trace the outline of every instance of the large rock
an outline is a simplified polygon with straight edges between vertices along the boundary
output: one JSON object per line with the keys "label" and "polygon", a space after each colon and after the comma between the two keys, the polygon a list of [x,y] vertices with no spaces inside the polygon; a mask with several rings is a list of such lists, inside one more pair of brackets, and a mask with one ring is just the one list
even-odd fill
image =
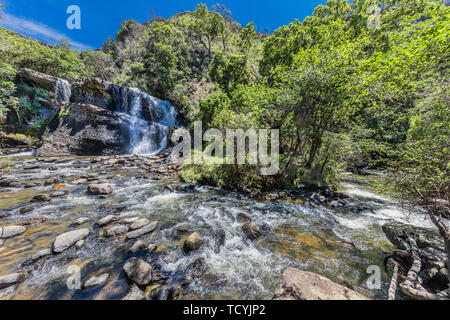
{"label": "large rock", "polygon": [[121,134],[121,127],[124,122],[124,116],[94,105],[88,104],[84,104],[72,103],[61,117],[55,117],[44,134],[45,143],[36,151],[37,157],[46,156],[92,155],[104,155],[122,153],[126,151]]}
{"label": "large rock", "polygon": [[25,232],[26,230],[26,228],[22,226],[3,226],[5,227],[0,227],[0,238],[8,238],[16,236],[21,234]]}
{"label": "large rock", "polygon": [[335,283],[328,279],[315,273],[303,271],[295,268],[289,268],[284,271],[282,278],[282,281],[274,296],[274,300],[370,300],[370,299],[359,293],[343,286]]}
{"label": "large rock", "polygon": [[403,246],[403,241],[407,240],[407,235],[409,234],[413,236],[416,240],[417,244],[420,249],[432,248],[436,250],[441,251],[444,255],[445,251],[445,248],[443,239],[436,230],[428,229],[424,228],[416,227],[398,222],[386,223],[382,228],[387,238],[396,246],[401,249],[408,249]]}
{"label": "large rock", "polygon": [[76,230],[61,234],[61,235],[57,236],[55,241],[53,245],[53,252],[56,253],[60,253],[69,248],[75,244],[80,240],[86,238],[89,234],[90,233],[89,229],[79,229],[77,230]]}
{"label": "large rock", "polygon": [[134,231],[127,233],[127,239],[134,239],[154,231],[156,228],[158,224],[158,222],[156,221],[152,223],[145,226],[144,227]]}
{"label": "large rock", "polygon": [[114,192],[110,184],[92,184],[88,186],[88,193],[94,195],[108,195]]}
{"label": "large rock", "polygon": [[152,281],[153,269],[150,264],[140,259],[133,257],[128,260],[125,264],[123,268],[125,273],[127,277],[135,283],[140,286],[144,286],[148,284]]}
{"label": "large rock", "polygon": [[7,275],[3,276],[0,276],[0,290],[11,286],[16,284],[23,280],[23,275],[18,273],[15,273]]}

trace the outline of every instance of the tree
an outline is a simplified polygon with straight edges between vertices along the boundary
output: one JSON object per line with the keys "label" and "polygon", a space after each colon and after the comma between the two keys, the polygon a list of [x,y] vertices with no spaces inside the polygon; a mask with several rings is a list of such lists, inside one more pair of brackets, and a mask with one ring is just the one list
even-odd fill
{"label": "tree", "polygon": [[206,4],[201,3],[196,5],[196,9],[194,13],[195,20],[190,26],[191,30],[197,37],[208,52],[208,56],[211,57],[211,47],[213,42],[219,35],[224,27],[223,20],[222,16],[218,13],[213,11],[209,11]]}
{"label": "tree", "polygon": [[239,34],[239,40],[238,45],[243,55],[248,56],[250,50],[256,38],[257,34],[255,28],[255,26],[253,22],[249,22],[245,28],[243,28]]}

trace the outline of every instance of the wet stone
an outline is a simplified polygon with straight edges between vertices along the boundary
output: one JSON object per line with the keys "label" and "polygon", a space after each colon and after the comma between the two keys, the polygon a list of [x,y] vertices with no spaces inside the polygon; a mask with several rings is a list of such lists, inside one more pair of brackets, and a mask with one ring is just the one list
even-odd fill
{"label": "wet stone", "polygon": [[96,224],[100,227],[105,226],[117,220],[117,217],[113,215],[109,215],[105,217],[96,222]]}
{"label": "wet stone", "polygon": [[202,244],[202,240],[200,236],[197,232],[194,232],[186,239],[183,245],[183,249],[185,252],[189,252],[194,250],[198,250]]}
{"label": "wet stone", "polygon": [[145,218],[140,218],[142,219],[139,219],[133,223],[131,224],[130,229],[132,231],[139,229],[149,224],[150,222],[149,220]]}
{"label": "wet stone", "polygon": [[140,259],[133,257],[128,260],[125,264],[123,268],[125,273],[128,278],[140,286],[144,286],[148,284],[152,281],[152,277],[153,269],[150,264]]}
{"label": "wet stone", "polygon": [[243,225],[242,229],[246,237],[251,240],[254,240],[261,236],[261,232],[260,228],[253,224],[249,222]]}
{"label": "wet stone", "polygon": [[20,208],[19,213],[22,214],[28,213],[34,210],[34,208],[30,206],[26,206],[28,207],[24,207]]}
{"label": "wet stone", "polygon": [[116,225],[104,231],[104,236],[107,237],[112,237],[127,233],[128,231],[128,227],[125,225]]}
{"label": "wet stone", "polygon": [[18,273],[13,273],[4,276],[0,276],[0,290],[11,286],[16,284],[22,281],[24,276]]}
{"label": "wet stone", "polygon": [[0,227],[0,238],[8,238],[16,236],[21,234],[25,232],[26,230],[26,228],[22,226],[3,226],[5,227]]}
{"label": "wet stone", "polygon": [[80,230],[76,230],[64,233],[56,237],[55,241],[53,245],[53,252],[58,253],[60,253],[69,248],[75,244],[80,240],[86,238],[89,234],[89,229],[78,229]]}
{"label": "wet stone", "polygon": [[91,277],[85,282],[84,287],[85,289],[89,289],[103,284],[108,280],[109,276],[109,274],[107,273],[105,273],[100,275]]}
{"label": "wet stone", "polygon": [[141,290],[135,285],[134,284],[126,296],[121,299],[124,300],[129,300],[133,301],[146,300],[146,298],[145,293]]}
{"label": "wet stone", "polygon": [[32,198],[31,202],[50,202],[51,200],[51,196],[48,194],[42,194],[40,195],[36,195],[36,196]]}
{"label": "wet stone", "polygon": [[156,221],[144,227],[134,231],[127,233],[127,239],[134,239],[146,234],[154,231],[156,228],[158,224],[158,222]]}
{"label": "wet stone", "polygon": [[73,222],[75,223],[72,224],[77,225],[81,225],[89,222],[89,218],[85,217],[81,217],[83,218],[80,218]]}

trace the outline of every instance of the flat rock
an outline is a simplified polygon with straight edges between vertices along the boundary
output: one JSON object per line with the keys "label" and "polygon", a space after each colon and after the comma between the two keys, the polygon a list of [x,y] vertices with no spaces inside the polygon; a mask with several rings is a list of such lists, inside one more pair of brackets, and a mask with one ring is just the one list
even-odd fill
{"label": "flat rock", "polygon": [[369,298],[355,291],[345,287],[317,274],[300,270],[295,268],[288,268],[283,272],[282,281],[274,296],[274,300],[370,300]]}
{"label": "flat rock", "polygon": [[75,244],[80,240],[86,238],[89,234],[90,233],[89,229],[80,229],[76,230],[64,233],[56,237],[55,241],[53,245],[53,252],[58,253],[60,253],[69,248]]}
{"label": "flat rock", "polygon": [[113,215],[108,215],[96,222],[96,224],[100,227],[105,226],[117,220],[117,217]]}
{"label": "flat rock", "polygon": [[0,238],[8,238],[16,236],[21,234],[25,232],[26,230],[26,228],[22,226],[3,226],[5,227],[0,227]]}
{"label": "flat rock", "polygon": [[147,225],[151,223],[150,222],[148,219],[144,218],[141,218],[131,224],[130,229],[132,231],[142,228]]}
{"label": "flat rock", "polygon": [[39,251],[31,257],[31,261],[33,261],[37,260],[46,256],[48,256],[52,254],[51,248],[47,248]]}
{"label": "flat rock", "polygon": [[125,264],[123,268],[125,273],[127,277],[135,283],[140,286],[144,286],[150,283],[152,280],[153,269],[150,264],[140,259],[133,257],[128,260]]}
{"label": "flat rock", "polygon": [[127,239],[132,239],[137,238],[148,233],[153,232],[156,228],[158,224],[158,222],[156,221],[152,223],[147,225],[144,227],[134,231],[127,233]]}
{"label": "flat rock", "polygon": [[18,273],[13,273],[8,275],[2,276],[0,276],[0,290],[11,286],[16,284],[23,280],[23,275],[22,275]]}
{"label": "flat rock", "polygon": [[92,288],[101,285],[105,283],[109,277],[109,273],[105,273],[100,275],[91,277],[85,282],[84,287],[85,288],[87,289]]}
{"label": "flat rock", "polygon": [[72,224],[77,225],[81,225],[86,223],[89,222],[89,218],[85,217],[81,217],[83,218],[80,218],[73,222],[75,223]]}

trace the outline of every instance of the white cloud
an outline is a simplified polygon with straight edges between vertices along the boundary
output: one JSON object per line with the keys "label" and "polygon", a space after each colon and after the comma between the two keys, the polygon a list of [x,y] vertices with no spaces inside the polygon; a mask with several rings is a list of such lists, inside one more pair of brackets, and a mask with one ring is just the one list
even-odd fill
{"label": "white cloud", "polygon": [[27,19],[14,16],[7,13],[3,13],[3,17],[0,21],[0,26],[4,27],[24,35],[34,37],[40,40],[52,43],[58,42],[58,41],[63,39],[69,41],[73,46],[75,48],[82,51],[92,49],[92,47],[73,41],[65,35],[59,32],[54,30],[48,26],[40,23],[37,23]]}

